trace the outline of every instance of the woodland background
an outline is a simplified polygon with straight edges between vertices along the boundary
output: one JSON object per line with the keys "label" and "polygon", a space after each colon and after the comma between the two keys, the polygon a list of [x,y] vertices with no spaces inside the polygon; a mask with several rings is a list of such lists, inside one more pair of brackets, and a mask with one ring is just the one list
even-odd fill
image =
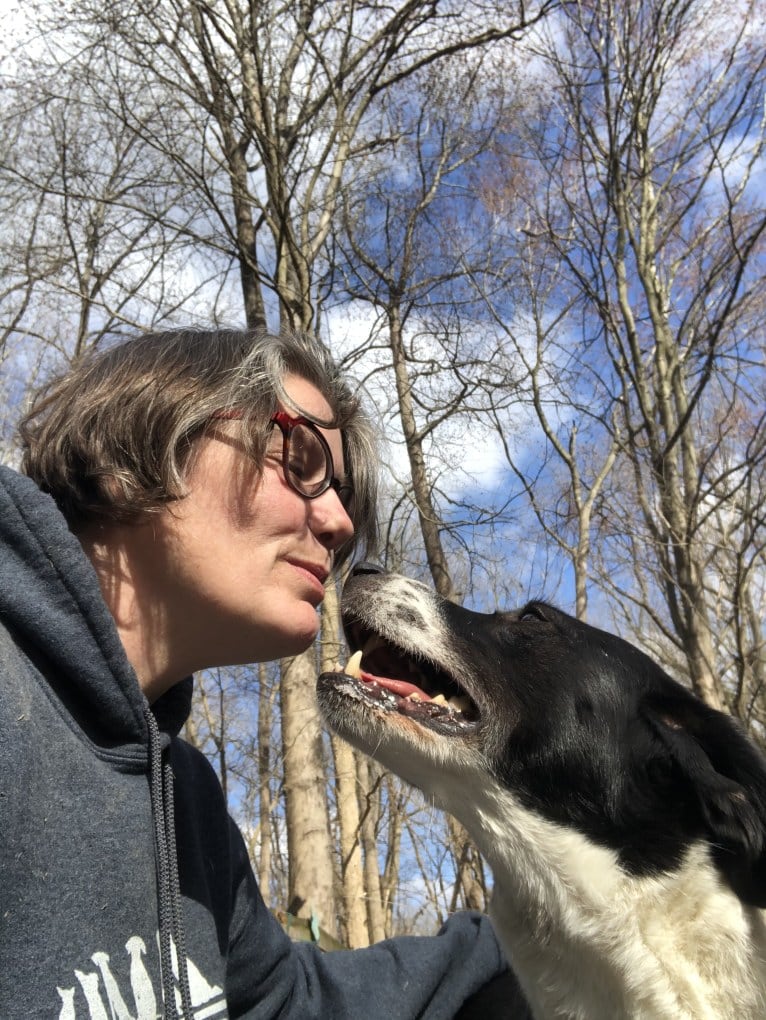
{"label": "woodland background", "polygon": [[[479,610],[513,606],[540,595],[641,645],[708,702],[738,717],[758,742],[766,737],[764,590],[766,227],[766,4],[742,0],[263,0],[43,0],[3,7],[0,86],[0,460],[15,463],[13,428],[29,391],[65,358],[143,327],[290,324],[319,332],[362,388],[387,437],[382,457],[384,562]],[[187,735],[210,755],[246,837],[264,895],[273,907],[307,917],[352,947],[401,931],[431,931],[456,907],[485,907],[492,878],[460,829],[375,765],[321,732],[313,700],[317,669],[342,657],[334,589],[325,605],[321,643],[296,661],[203,674]]]}

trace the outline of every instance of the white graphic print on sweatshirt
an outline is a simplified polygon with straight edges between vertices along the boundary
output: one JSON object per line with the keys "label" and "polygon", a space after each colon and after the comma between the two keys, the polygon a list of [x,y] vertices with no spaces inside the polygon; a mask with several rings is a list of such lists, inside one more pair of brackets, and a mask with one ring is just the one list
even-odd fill
{"label": "white graphic print on sweatshirt", "polygon": [[[103,952],[95,952],[91,958],[96,970],[75,970],[76,984],[69,988],[56,988],[62,1002],[58,1020],[161,1020],[163,1015],[161,990],[156,993],[145,965],[146,945],[140,937],[134,936],[127,940],[125,948],[129,958],[130,988],[129,996],[133,1001],[133,1011],[128,1006],[111,969],[109,955]],[[194,1020],[222,1020],[228,1015],[222,989],[208,983],[190,958],[186,957],[192,1004],[194,1008]],[[173,971],[177,982],[178,970],[175,945],[172,945]],[[176,983],[176,1009],[180,1016],[181,1006],[181,995]],[[159,948],[159,932],[156,942]]]}

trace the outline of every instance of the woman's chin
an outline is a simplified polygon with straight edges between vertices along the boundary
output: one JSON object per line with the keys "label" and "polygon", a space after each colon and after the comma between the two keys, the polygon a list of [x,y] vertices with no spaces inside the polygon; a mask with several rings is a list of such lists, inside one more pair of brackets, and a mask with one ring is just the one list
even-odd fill
{"label": "woman's chin", "polygon": [[305,627],[301,627],[298,621],[293,621],[296,625],[288,632],[283,634],[278,654],[274,656],[275,659],[296,656],[301,654],[311,647],[319,632],[319,619],[314,611],[312,619],[307,619]]}

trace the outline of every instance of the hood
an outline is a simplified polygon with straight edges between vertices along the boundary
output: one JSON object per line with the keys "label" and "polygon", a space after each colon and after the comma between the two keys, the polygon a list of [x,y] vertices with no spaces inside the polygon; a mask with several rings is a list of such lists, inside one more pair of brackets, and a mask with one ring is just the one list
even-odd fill
{"label": "hood", "polygon": [[[145,746],[149,742],[144,700],[135,673],[128,661],[112,617],[102,597],[95,570],[51,497],[41,492],[32,480],[0,465],[0,619],[47,678],[57,697],[95,744],[103,748],[116,748],[138,743]],[[162,729],[177,733],[188,715],[191,696],[191,679],[175,687],[152,707]]]}

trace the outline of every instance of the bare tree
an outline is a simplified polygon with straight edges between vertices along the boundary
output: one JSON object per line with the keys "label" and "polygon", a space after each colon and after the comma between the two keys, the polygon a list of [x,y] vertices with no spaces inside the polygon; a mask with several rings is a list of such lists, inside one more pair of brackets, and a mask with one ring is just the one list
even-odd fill
{"label": "bare tree", "polygon": [[[365,167],[356,188],[346,191],[342,229],[335,235],[337,271],[343,275],[345,293],[370,305],[382,316],[378,342],[385,350],[385,367],[393,376],[395,400],[390,411],[399,421],[410,470],[410,489],[429,573],[438,592],[454,602],[460,598],[443,535],[458,533],[470,514],[450,522],[440,507],[435,475],[440,461],[439,439],[449,427],[463,431],[479,424],[477,396],[490,390],[494,347],[477,343],[470,326],[477,306],[466,297],[467,266],[487,263],[483,221],[477,222],[478,204],[469,184],[472,169],[492,146],[497,127],[508,116],[513,98],[497,84],[498,58],[494,57],[491,77],[480,59],[467,59],[445,72],[434,68],[410,81],[407,95],[389,97],[386,113],[391,135],[396,138],[396,161]],[[448,840],[454,851],[455,877],[452,910],[461,903],[480,910],[486,906],[486,888],[482,865],[464,830],[453,818],[448,821]],[[419,88],[420,101],[413,102],[412,85]]]}
{"label": "bare tree", "polygon": [[[119,115],[174,166],[178,177],[207,199],[210,222],[209,233],[197,232],[196,239],[229,254],[239,276],[247,323],[264,324],[268,311],[264,288],[279,302],[279,319],[304,329],[318,324],[315,296],[315,264],[321,258],[347,166],[388,142],[367,119],[385,93],[419,69],[461,52],[515,37],[556,5],[551,0],[492,8],[474,1],[459,10],[411,0],[385,9],[376,4],[299,3],[283,0],[251,5],[231,0],[199,0],[190,6],[181,0],[148,3],[116,2],[106,11],[86,0],[76,0],[71,7],[86,35],[85,53],[94,48],[111,74],[110,90],[119,100]],[[150,123],[136,118],[134,96],[153,95],[159,90],[170,104],[167,112]]]}
{"label": "bare tree", "polygon": [[191,301],[202,282],[187,278],[184,292],[173,285],[173,273],[187,257],[184,234],[193,212],[182,208],[180,187],[165,176],[155,154],[132,128],[114,117],[89,76],[67,89],[66,73],[45,72],[38,65],[21,68],[18,80],[8,89],[2,111],[3,129],[13,140],[0,154],[0,193],[6,214],[2,255],[7,265],[0,301],[0,326],[6,345],[25,341],[69,359],[121,327],[157,323]]}
{"label": "bare tree", "polygon": [[[760,5],[724,4],[712,9],[696,0],[649,0],[636,6],[599,0],[565,8],[555,34],[543,31],[533,56],[551,95],[513,144],[542,177],[535,192],[515,180],[517,230],[557,263],[565,300],[553,303],[554,313],[566,312],[577,389],[590,372],[605,396],[595,407],[619,457],[590,515],[597,533],[599,579],[647,641],[654,632],[656,649],[672,667],[681,663],[695,690],[711,704],[741,711],[724,680],[729,652],[712,588],[732,583],[734,574],[714,573],[727,540],[739,542],[749,527],[748,548],[761,563],[762,520],[750,512],[743,531],[741,494],[762,490],[764,422],[761,407],[764,306],[763,252],[766,217],[758,171],[764,152],[763,94],[766,72],[764,49],[752,42],[763,27],[764,11]],[[737,583],[723,594],[730,607],[744,594]],[[718,530],[722,516],[740,521],[739,528]],[[745,571],[752,581],[761,568]],[[736,561],[736,547],[725,555]]]}
{"label": "bare tree", "polygon": [[[498,358],[512,384],[487,388],[487,403],[509,466],[528,502],[534,521],[547,541],[558,550],[569,566],[574,594],[574,612],[580,618],[586,617],[591,576],[594,519],[620,448],[620,430],[614,393],[572,342],[573,317],[577,315],[577,299],[562,286],[561,260],[524,227],[509,239],[505,225],[490,235],[495,251],[505,253],[484,274],[467,269],[468,276],[484,303],[491,325],[503,342]],[[515,204],[514,183],[486,181],[481,194],[492,210]],[[541,437],[540,455],[530,456],[530,432]]]}
{"label": "bare tree", "polygon": [[[497,53],[490,62],[466,58],[446,69],[432,69],[409,82],[406,94],[390,95],[385,114],[391,136],[397,139],[394,159],[370,160],[344,196],[342,226],[334,236],[335,254],[329,287],[370,307],[380,317],[374,340],[386,389],[393,395],[386,412],[399,423],[410,471],[408,496],[415,508],[428,568],[437,589],[447,598],[458,599],[444,543],[444,535],[458,536],[469,521],[477,529],[491,514],[471,500],[461,507],[436,481],[442,470],[459,475],[461,466],[450,459],[449,433],[481,435],[481,416],[489,406],[484,395],[502,375],[495,368],[497,345],[475,324],[478,304],[465,285],[471,268],[487,262],[486,224],[472,188],[471,173],[494,143],[495,132],[514,106],[513,85],[496,83],[503,66]],[[470,465],[463,465],[471,492]]]}

